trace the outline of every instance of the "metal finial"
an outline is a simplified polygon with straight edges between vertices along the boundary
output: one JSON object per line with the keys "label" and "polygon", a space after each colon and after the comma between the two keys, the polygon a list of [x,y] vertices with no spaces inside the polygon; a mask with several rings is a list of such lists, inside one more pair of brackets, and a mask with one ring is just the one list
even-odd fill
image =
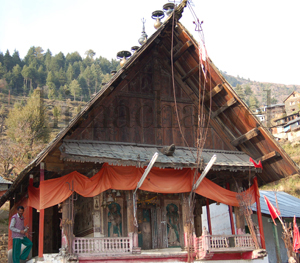
{"label": "metal finial", "polygon": [[145,24],[146,20],[144,18],[141,20],[143,24],[143,29],[142,34],[138,41],[140,45],[143,45],[147,40],[147,35],[145,31]]}

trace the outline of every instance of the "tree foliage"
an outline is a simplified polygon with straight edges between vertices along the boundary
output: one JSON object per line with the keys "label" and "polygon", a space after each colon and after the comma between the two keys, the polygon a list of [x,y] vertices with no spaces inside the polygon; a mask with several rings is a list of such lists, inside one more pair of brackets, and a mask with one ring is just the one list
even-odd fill
{"label": "tree foliage", "polygon": [[[9,90],[11,95],[18,95],[29,96],[38,86],[43,88],[46,97],[53,99],[65,100],[71,98],[72,94],[64,91],[70,90],[70,86],[73,80],[77,80],[81,89],[80,97],[75,94],[76,99],[87,101],[90,99],[91,94],[101,90],[101,83],[110,78],[110,71],[116,70],[120,67],[117,60],[109,60],[101,56],[97,58],[95,53],[92,49],[86,50],[84,60],[78,52],[68,53],[66,56],[61,52],[53,56],[49,49],[45,52],[43,48],[39,46],[32,46],[28,51],[24,59],[20,59],[19,52],[15,50],[12,56],[7,49],[5,56],[0,51],[0,80],[4,81],[8,84],[1,91],[8,94]],[[50,71],[52,76],[50,81],[49,78]]]}
{"label": "tree foliage", "polygon": [[37,88],[33,93],[25,105],[18,103],[15,104],[13,109],[10,111],[6,120],[7,130],[7,135],[12,141],[26,145],[27,145],[31,150],[35,142],[47,142],[49,138],[50,131],[48,125],[48,121],[46,113],[46,109],[43,103],[42,99],[41,90]]}

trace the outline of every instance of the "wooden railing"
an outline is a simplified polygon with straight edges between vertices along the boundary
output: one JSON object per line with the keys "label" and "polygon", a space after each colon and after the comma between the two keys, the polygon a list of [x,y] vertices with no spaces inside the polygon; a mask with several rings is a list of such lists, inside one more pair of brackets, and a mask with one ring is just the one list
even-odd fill
{"label": "wooden railing", "polygon": [[74,238],[73,243],[73,253],[78,254],[109,254],[116,253],[120,254],[128,253],[132,253],[133,243],[133,238],[131,234],[129,237],[114,237],[92,238],[77,238],[79,237]]}
{"label": "wooden railing", "polygon": [[196,239],[196,246],[197,246],[196,250],[199,251],[219,252],[240,251],[247,251],[256,250],[255,245],[253,239],[250,234],[247,234],[243,235],[202,235],[201,237],[197,238]]}

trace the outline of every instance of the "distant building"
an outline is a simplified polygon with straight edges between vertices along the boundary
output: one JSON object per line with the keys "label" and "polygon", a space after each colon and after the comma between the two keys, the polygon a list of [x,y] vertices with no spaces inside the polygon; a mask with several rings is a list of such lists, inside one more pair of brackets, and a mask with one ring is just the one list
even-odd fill
{"label": "distant building", "polygon": [[300,93],[296,91],[294,91],[283,101],[285,104],[285,109],[287,114],[289,115],[295,112],[295,111],[299,111],[300,101]]}
{"label": "distant building", "polygon": [[300,117],[289,122],[285,125],[283,126],[284,128],[284,132],[287,133],[287,137],[289,141],[292,141],[299,138],[300,136]]}
{"label": "distant building", "polygon": [[274,104],[266,106],[265,105],[262,109],[262,113],[266,116],[266,121],[270,121],[276,118],[278,118],[282,117],[285,113],[285,104]]}

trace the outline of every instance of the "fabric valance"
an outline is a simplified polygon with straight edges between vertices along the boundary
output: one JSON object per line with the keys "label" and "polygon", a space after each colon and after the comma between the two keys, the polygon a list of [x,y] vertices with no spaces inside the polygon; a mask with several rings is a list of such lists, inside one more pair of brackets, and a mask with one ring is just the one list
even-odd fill
{"label": "fabric valance", "polygon": [[[134,190],[145,169],[132,166],[111,166],[105,163],[100,171],[90,178],[87,177],[75,171],[59,178],[47,180],[40,182],[39,189],[29,185],[29,196],[28,205],[37,209],[44,209],[59,204],[68,198],[74,191],[80,195],[86,197],[93,197],[109,189],[124,190]],[[161,169],[153,167],[140,188],[142,190],[159,193],[182,193],[191,191],[195,170],[187,169],[178,170],[170,169]],[[218,202],[233,206],[239,206],[239,202],[237,197],[237,193],[223,188],[208,179],[204,179],[195,191],[197,194]],[[255,202],[255,188],[253,186],[241,194],[248,197],[251,204]],[[201,175],[197,173],[197,178]]]}

